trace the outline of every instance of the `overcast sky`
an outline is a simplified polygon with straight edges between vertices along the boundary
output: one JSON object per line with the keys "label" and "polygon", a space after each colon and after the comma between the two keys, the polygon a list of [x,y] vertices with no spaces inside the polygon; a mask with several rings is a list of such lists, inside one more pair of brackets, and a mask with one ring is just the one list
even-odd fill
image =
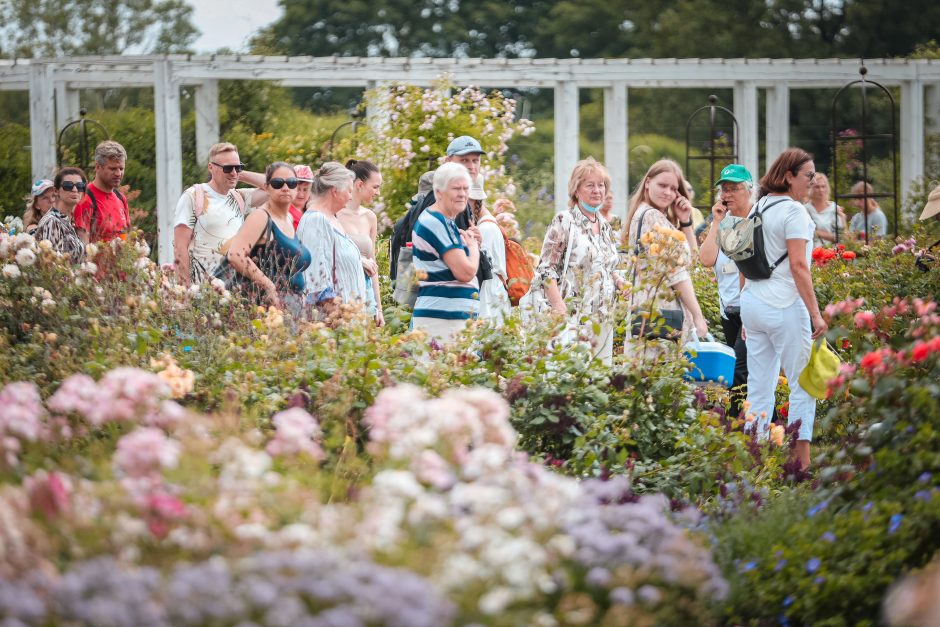
{"label": "overcast sky", "polygon": [[247,43],[251,36],[260,29],[276,19],[281,13],[277,0],[189,0],[195,9],[193,22],[202,33],[195,43],[196,51],[202,53],[213,52],[222,47],[228,47],[238,52],[247,52]]}

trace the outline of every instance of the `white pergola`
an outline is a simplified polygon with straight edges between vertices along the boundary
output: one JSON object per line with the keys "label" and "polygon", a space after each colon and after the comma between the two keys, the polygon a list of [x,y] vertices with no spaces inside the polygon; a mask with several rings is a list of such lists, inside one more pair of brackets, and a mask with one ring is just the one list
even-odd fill
{"label": "white pergola", "polygon": [[[33,177],[49,176],[55,167],[57,129],[78,115],[78,89],[145,87],[154,89],[157,163],[157,203],[160,262],[172,261],[172,215],[182,187],[180,87],[195,87],[197,158],[205,162],[209,147],[219,140],[218,80],[271,80],[290,87],[371,87],[394,80],[428,86],[443,73],[452,74],[459,83],[494,88],[554,88],[554,174],[557,208],[564,208],[568,176],[579,157],[579,88],[604,89],[605,160],[615,189],[627,189],[628,88],[732,88],[734,97],[733,109],[739,125],[739,160],[754,173],[759,169],[758,89],[767,90],[765,151],[769,161],[789,145],[789,90],[807,88],[838,88],[859,77],[859,60],[837,59],[501,59],[214,56],[171,55],[167,56],[122,56],[0,61],[0,91],[29,91],[32,164]],[[902,194],[910,190],[911,182],[924,174],[925,124],[940,125],[940,60],[865,59],[869,79],[890,87],[900,87],[900,153]],[[625,212],[626,194],[616,194],[615,211]]]}

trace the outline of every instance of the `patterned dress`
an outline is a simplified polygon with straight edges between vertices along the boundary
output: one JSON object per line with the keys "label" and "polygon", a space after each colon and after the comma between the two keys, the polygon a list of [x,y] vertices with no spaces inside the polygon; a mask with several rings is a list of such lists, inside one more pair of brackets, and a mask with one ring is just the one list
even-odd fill
{"label": "patterned dress", "polygon": [[84,244],[78,235],[73,222],[71,218],[61,213],[55,208],[51,208],[40,220],[33,234],[37,241],[48,240],[52,245],[53,249],[70,257],[72,263],[81,263],[85,257],[85,248]]}

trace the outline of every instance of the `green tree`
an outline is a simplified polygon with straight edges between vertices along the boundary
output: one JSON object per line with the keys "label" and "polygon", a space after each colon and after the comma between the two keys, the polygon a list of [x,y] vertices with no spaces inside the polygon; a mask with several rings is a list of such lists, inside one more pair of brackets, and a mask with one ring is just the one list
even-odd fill
{"label": "green tree", "polygon": [[148,53],[164,53],[187,52],[199,33],[191,21],[193,8],[183,0],[0,0],[0,55],[7,57],[54,57],[74,55],[95,55],[122,54],[129,51]]}

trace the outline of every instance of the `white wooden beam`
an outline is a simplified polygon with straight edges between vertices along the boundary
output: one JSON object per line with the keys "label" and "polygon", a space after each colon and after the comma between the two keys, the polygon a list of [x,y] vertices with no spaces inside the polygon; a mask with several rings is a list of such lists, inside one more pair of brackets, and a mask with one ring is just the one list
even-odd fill
{"label": "white wooden beam", "polygon": [[154,87],[157,187],[158,258],[160,264],[173,263],[173,220],[176,204],[182,192],[180,86],[173,74],[172,62],[164,60],[154,61]]}
{"label": "white wooden beam", "polygon": [[205,166],[208,161],[209,149],[215,144],[219,142],[220,133],[219,110],[219,86],[217,80],[207,80],[195,88],[196,146],[196,158],[199,166]]}
{"label": "white wooden beam", "polygon": [[758,105],[756,84],[752,81],[739,81],[735,83],[733,94],[734,102],[733,110],[738,123],[738,156],[740,163],[746,167],[756,179],[760,177],[759,168]]}
{"label": "white wooden beam", "polygon": [[906,198],[911,189],[913,183],[924,175],[924,87],[922,81],[909,81],[902,84],[900,110],[900,115],[901,199]]}
{"label": "white wooden beam", "polygon": [[556,84],[554,94],[554,156],[555,202],[556,212],[561,212],[567,209],[567,187],[571,173],[579,158],[579,94],[578,85],[572,81],[561,81]]}
{"label": "white wooden beam", "polygon": [[32,176],[33,180],[52,177],[56,164],[55,96],[53,78],[53,71],[51,65],[38,63],[30,66],[29,73],[29,108]]}
{"label": "white wooden beam", "polygon": [[[765,162],[768,166],[785,150],[789,147],[790,135],[790,108],[789,87],[784,83],[768,89],[766,95],[766,138],[765,147],[766,157]],[[757,176],[756,172],[752,173]]]}
{"label": "white wooden beam", "polygon": [[628,92],[626,82],[617,82],[604,90],[604,134],[605,162],[610,173],[613,195],[613,212],[623,220],[626,216],[627,204],[630,195],[628,173]]}

